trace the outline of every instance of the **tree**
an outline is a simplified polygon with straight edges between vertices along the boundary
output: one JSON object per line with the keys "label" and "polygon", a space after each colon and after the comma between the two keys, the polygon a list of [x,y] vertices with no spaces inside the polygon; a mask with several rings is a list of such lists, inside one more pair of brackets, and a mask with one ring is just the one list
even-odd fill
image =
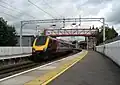
{"label": "tree", "polygon": [[0,18],[0,46],[15,46],[17,43],[17,34],[14,26],[11,26],[7,24],[7,20],[6,22],[3,18]]}
{"label": "tree", "polygon": [[42,32],[41,35],[44,35],[44,32]]}
{"label": "tree", "polygon": [[91,30],[91,25],[90,28]]}
{"label": "tree", "polygon": [[[114,30],[114,27],[110,28],[109,27],[105,27],[105,36],[106,40],[112,39],[116,37],[117,35],[118,37],[118,33]],[[99,32],[98,33],[96,37],[97,39],[97,45],[100,45],[98,44],[103,43],[103,29]],[[101,28],[104,28],[102,27],[104,26],[100,27]]]}
{"label": "tree", "polygon": [[94,29],[94,25],[93,24],[92,29]]}

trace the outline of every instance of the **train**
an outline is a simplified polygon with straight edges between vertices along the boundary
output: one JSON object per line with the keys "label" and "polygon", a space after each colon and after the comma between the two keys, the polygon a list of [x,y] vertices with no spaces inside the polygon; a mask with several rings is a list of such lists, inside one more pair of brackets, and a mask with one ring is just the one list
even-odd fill
{"label": "train", "polygon": [[32,56],[31,57],[33,61],[38,61],[43,60],[50,59],[57,56],[62,56],[60,55],[66,54],[74,51],[72,50],[75,49],[75,45],[71,43],[64,40],[58,39],[48,36],[39,36],[35,38],[33,42],[32,49]]}

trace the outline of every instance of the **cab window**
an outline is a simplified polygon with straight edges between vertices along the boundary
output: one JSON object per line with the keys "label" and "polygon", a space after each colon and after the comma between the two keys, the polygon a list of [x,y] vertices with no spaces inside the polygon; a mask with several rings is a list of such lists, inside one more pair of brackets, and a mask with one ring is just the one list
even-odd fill
{"label": "cab window", "polygon": [[38,37],[35,44],[36,46],[45,45],[47,38],[47,36],[41,36],[39,37]]}

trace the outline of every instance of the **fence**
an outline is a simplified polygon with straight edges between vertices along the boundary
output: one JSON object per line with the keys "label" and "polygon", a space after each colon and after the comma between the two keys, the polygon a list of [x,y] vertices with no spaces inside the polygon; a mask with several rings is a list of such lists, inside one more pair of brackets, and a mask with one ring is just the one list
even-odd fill
{"label": "fence", "polygon": [[8,55],[6,56],[10,55],[14,55],[27,54],[32,53],[32,47],[0,47],[0,56],[4,56]]}
{"label": "fence", "polygon": [[104,45],[102,45],[96,46],[96,51],[97,51],[109,57],[110,58],[120,66],[120,40],[116,41],[113,42],[109,43],[108,43]]}

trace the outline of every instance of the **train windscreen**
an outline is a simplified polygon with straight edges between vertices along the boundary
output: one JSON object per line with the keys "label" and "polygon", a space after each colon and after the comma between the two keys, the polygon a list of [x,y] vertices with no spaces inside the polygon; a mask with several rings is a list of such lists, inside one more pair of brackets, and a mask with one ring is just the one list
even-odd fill
{"label": "train windscreen", "polygon": [[35,46],[36,44],[36,46],[45,45],[47,38],[47,36],[41,36],[37,38]]}

